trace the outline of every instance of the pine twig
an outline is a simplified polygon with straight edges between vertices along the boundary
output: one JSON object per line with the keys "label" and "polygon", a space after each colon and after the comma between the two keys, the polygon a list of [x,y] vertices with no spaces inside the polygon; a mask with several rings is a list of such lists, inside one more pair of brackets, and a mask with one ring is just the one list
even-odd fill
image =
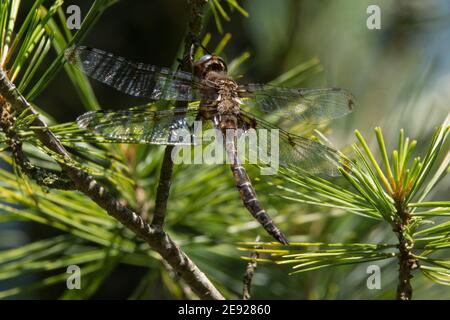
{"label": "pine twig", "polygon": [[205,275],[194,263],[173,241],[163,230],[153,228],[147,223],[137,214],[121,204],[119,200],[114,197],[92,177],[85,172],[69,165],[71,161],[71,156],[54,134],[50,130],[47,125],[38,115],[34,110],[29,102],[22,96],[13,83],[10,82],[4,70],[0,68],[0,94],[12,107],[16,112],[21,113],[27,110],[36,117],[31,125],[39,128],[34,130],[36,137],[48,148],[62,157],[66,163],[60,162],[61,170],[66,173],[74,183],[77,189],[85,194],[101,207],[109,214],[147,242],[153,250],[157,251],[191,288],[201,299],[225,299]]}
{"label": "pine twig", "polygon": [[195,297],[190,287],[186,285],[182,278],[180,278],[169,264],[163,260],[162,262],[168,274],[173,280],[174,281],[178,283],[180,288],[182,291],[183,295],[182,299],[188,299],[193,300]]}
{"label": "pine twig", "polygon": [[156,195],[155,202],[155,207],[151,224],[153,227],[157,227],[162,228],[165,218],[167,210],[167,204],[169,196],[171,184],[171,180],[173,171],[173,163],[171,155],[172,154],[173,146],[166,146],[164,154],[160,171],[160,176]]}
{"label": "pine twig", "polygon": [[[174,147],[172,146],[166,146],[161,167],[159,181],[155,201],[155,208],[151,224],[153,227],[162,228],[165,218],[167,210],[167,204],[169,196],[173,171],[172,151]],[[185,40],[183,59],[179,66],[179,68],[185,71],[191,71],[192,67],[188,58],[191,51],[191,47],[194,46],[194,50],[198,44],[202,29],[203,10],[208,0],[190,0],[190,15],[188,25],[188,31]],[[187,102],[183,101],[177,103],[177,108],[187,108]]]}
{"label": "pine twig", "polygon": [[403,201],[399,199],[396,204],[397,212],[399,218],[395,231],[399,240],[399,255],[398,253],[399,267],[398,282],[396,298],[398,300],[411,300],[412,298],[413,290],[410,281],[412,277],[412,271],[418,267],[417,260],[412,255],[413,242],[407,238],[406,229],[411,221],[411,215],[403,205]]}
{"label": "pine twig", "polygon": [[3,132],[5,133],[6,141],[11,151],[12,157],[14,159],[14,163],[18,165],[21,171],[34,180],[38,184],[45,188],[67,190],[74,190],[75,186],[68,176],[61,172],[57,172],[38,167],[32,164],[28,158],[24,153],[22,149],[23,144],[20,137],[14,127],[15,119],[11,111],[11,107],[0,94],[0,126]]}
{"label": "pine twig", "polygon": [[[249,300],[251,296],[251,285],[253,277],[257,267],[257,259],[259,258],[259,254],[257,251],[253,251],[250,255],[250,261],[248,262],[244,276],[243,283],[243,300]],[[258,235],[255,241],[258,242],[260,241],[260,237]],[[255,246],[255,250],[261,248],[261,246]]]}

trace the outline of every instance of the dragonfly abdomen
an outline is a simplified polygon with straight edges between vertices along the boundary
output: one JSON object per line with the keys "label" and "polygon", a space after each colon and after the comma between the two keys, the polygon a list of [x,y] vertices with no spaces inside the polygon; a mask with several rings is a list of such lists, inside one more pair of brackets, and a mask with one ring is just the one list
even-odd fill
{"label": "dragonfly abdomen", "polygon": [[226,144],[226,149],[231,165],[231,170],[233,174],[236,186],[244,205],[251,214],[264,228],[269,234],[282,244],[288,244],[286,237],[284,235],[274,223],[257,199],[256,194],[249,178],[238,156],[236,146],[237,123],[235,115],[223,114],[220,120],[220,127],[225,138]]}
{"label": "dragonfly abdomen", "polygon": [[252,215],[264,228],[268,233],[278,241],[283,244],[288,244],[287,240],[283,233],[275,225],[270,217],[267,213],[263,208],[257,197],[249,178],[244,167],[240,165],[238,161],[232,161],[231,168],[235,181],[236,186],[239,191],[242,200],[244,205],[247,209]]}

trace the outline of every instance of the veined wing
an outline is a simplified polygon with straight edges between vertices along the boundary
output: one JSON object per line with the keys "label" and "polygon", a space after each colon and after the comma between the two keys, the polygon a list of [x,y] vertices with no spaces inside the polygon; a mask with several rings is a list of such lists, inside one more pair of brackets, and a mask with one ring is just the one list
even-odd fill
{"label": "veined wing", "polygon": [[[279,165],[285,167],[313,174],[325,174],[331,176],[339,175],[336,167],[346,165],[345,159],[339,155],[337,151],[318,142],[296,135],[292,134],[277,127],[242,110],[239,117],[239,127],[245,132],[252,128],[256,134],[257,143],[248,147],[247,154],[258,158],[258,164],[264,157],[266,162],[278,160]],[[271,135],[274,131],[274,136]]]}
{"label": "veined wing", "polygon": [[192,145],[197,143],[198,130],[203,130],[209,127],[206,123],[201,128],[194,126],[194,122],[197,118],[198,110],[174,109],[159,111],[153,111],[139,107],[125,110],[115,111],[104,110],[87,112],[76,119],[79,127],[88,129],[104,138],[104,142],[119,143],[134,143],[176,145]]}
{"label": "veined wing", "polygon": [[257,108],[266,113],[275,113],[282,114],[295,119],[312,123],[318,123],[343,116],[351,112],[355,104],[355,99],[347,90],[336,88],[310,89],[304,88],[285,88],[268,85],[252,84],[248,84],[239,86],[239,94],[242,98],[244,104]]}
{"label": "veined wing", "polygon": [[212,83],[206,83],[187,72],[179,71],[173,71],[169,69],[141,63],[136,63],[128,61],[126,59],[98,49],[81,46],[77,46],[66,49],[65,54],[67,61],[75,66],[80,70],[90,77],[132,96],[143,97],[151,99],[190,101],[199,100],[214,100],[218,97],[217,92]]}

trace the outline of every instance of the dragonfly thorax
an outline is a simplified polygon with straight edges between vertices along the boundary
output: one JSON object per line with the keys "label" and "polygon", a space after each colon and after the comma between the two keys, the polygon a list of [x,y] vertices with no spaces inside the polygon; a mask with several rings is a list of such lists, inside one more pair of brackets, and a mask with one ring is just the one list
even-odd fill
{"label": "dragonfly thorax", "polygon": [[202,105],[208,109],[212,110],[216,110],[220,114],[231,114],[238,115],[240,111],[240,106],[242,103],[237,93],[238,86],[234,80],[228,77],[222,73],[211,71],[206,75],[205,79],[208,84],[214,84],[214,86],[217,90],[218,96],[214,101],[203,101]]}

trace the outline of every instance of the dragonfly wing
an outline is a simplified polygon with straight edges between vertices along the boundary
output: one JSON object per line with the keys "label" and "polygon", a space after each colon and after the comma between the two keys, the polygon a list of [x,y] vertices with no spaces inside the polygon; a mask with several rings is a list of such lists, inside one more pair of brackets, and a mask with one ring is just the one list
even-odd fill
{"label": "dragonfly wing", "polygon": [[191,145],[196,144],[196,137],[199,133],[194,121],[198,119],[198,110],[175,109],[159,111],[153,111],[141,108],[126,109],[128,110],[113,111],[105,110],[87,112],[76,119],[79,127],[84,128],[103,138],[102,142],[119,143],[140,143],[153,144],[176,145]]}
{"label": "dragonfly wing", "polygon": [[312,123],[318,123],[343,116],[351,112],[355,104],[355,99],[347,90],[336,88],[310,89],[302,88],[282,88],[269,85],[248,84],[239,87],[239,94],[242,98],[244,104],[255,108],[267,113],[276,113],[284,115],[287,117]]}
{"label": "dragonfly wing", "polygon": [[66,60],[88,76],[112,87],[124,93],[134,96],[152,99],[189,101],[200,100],[215,100],[217,97],[217,91],[211,83],[206,83],[187,72],[179,71],[173,71],[169,69],[141,63],[136,63],[128,61],[126,59],[98,49],[81,46],[76,46],[66,49],[65,54]]}
{"label": "dragonfly wing", "polygon": [[258,158],[258,163],[265,166],[269,163],[260,163],[262,162],[278,161],[279,165],[285,167],[312,174],[323,174],[331,176],[335,176],[339,174],[337,167],[346,163],[343,157],[335,150],[318,142],[296,135],[292,134],[277,127],[244,111],[241,110],[239,127],[246,133],[252,132],[256,135],[257,141],[248,147],[247,160],[251,154],[253,159]]}

